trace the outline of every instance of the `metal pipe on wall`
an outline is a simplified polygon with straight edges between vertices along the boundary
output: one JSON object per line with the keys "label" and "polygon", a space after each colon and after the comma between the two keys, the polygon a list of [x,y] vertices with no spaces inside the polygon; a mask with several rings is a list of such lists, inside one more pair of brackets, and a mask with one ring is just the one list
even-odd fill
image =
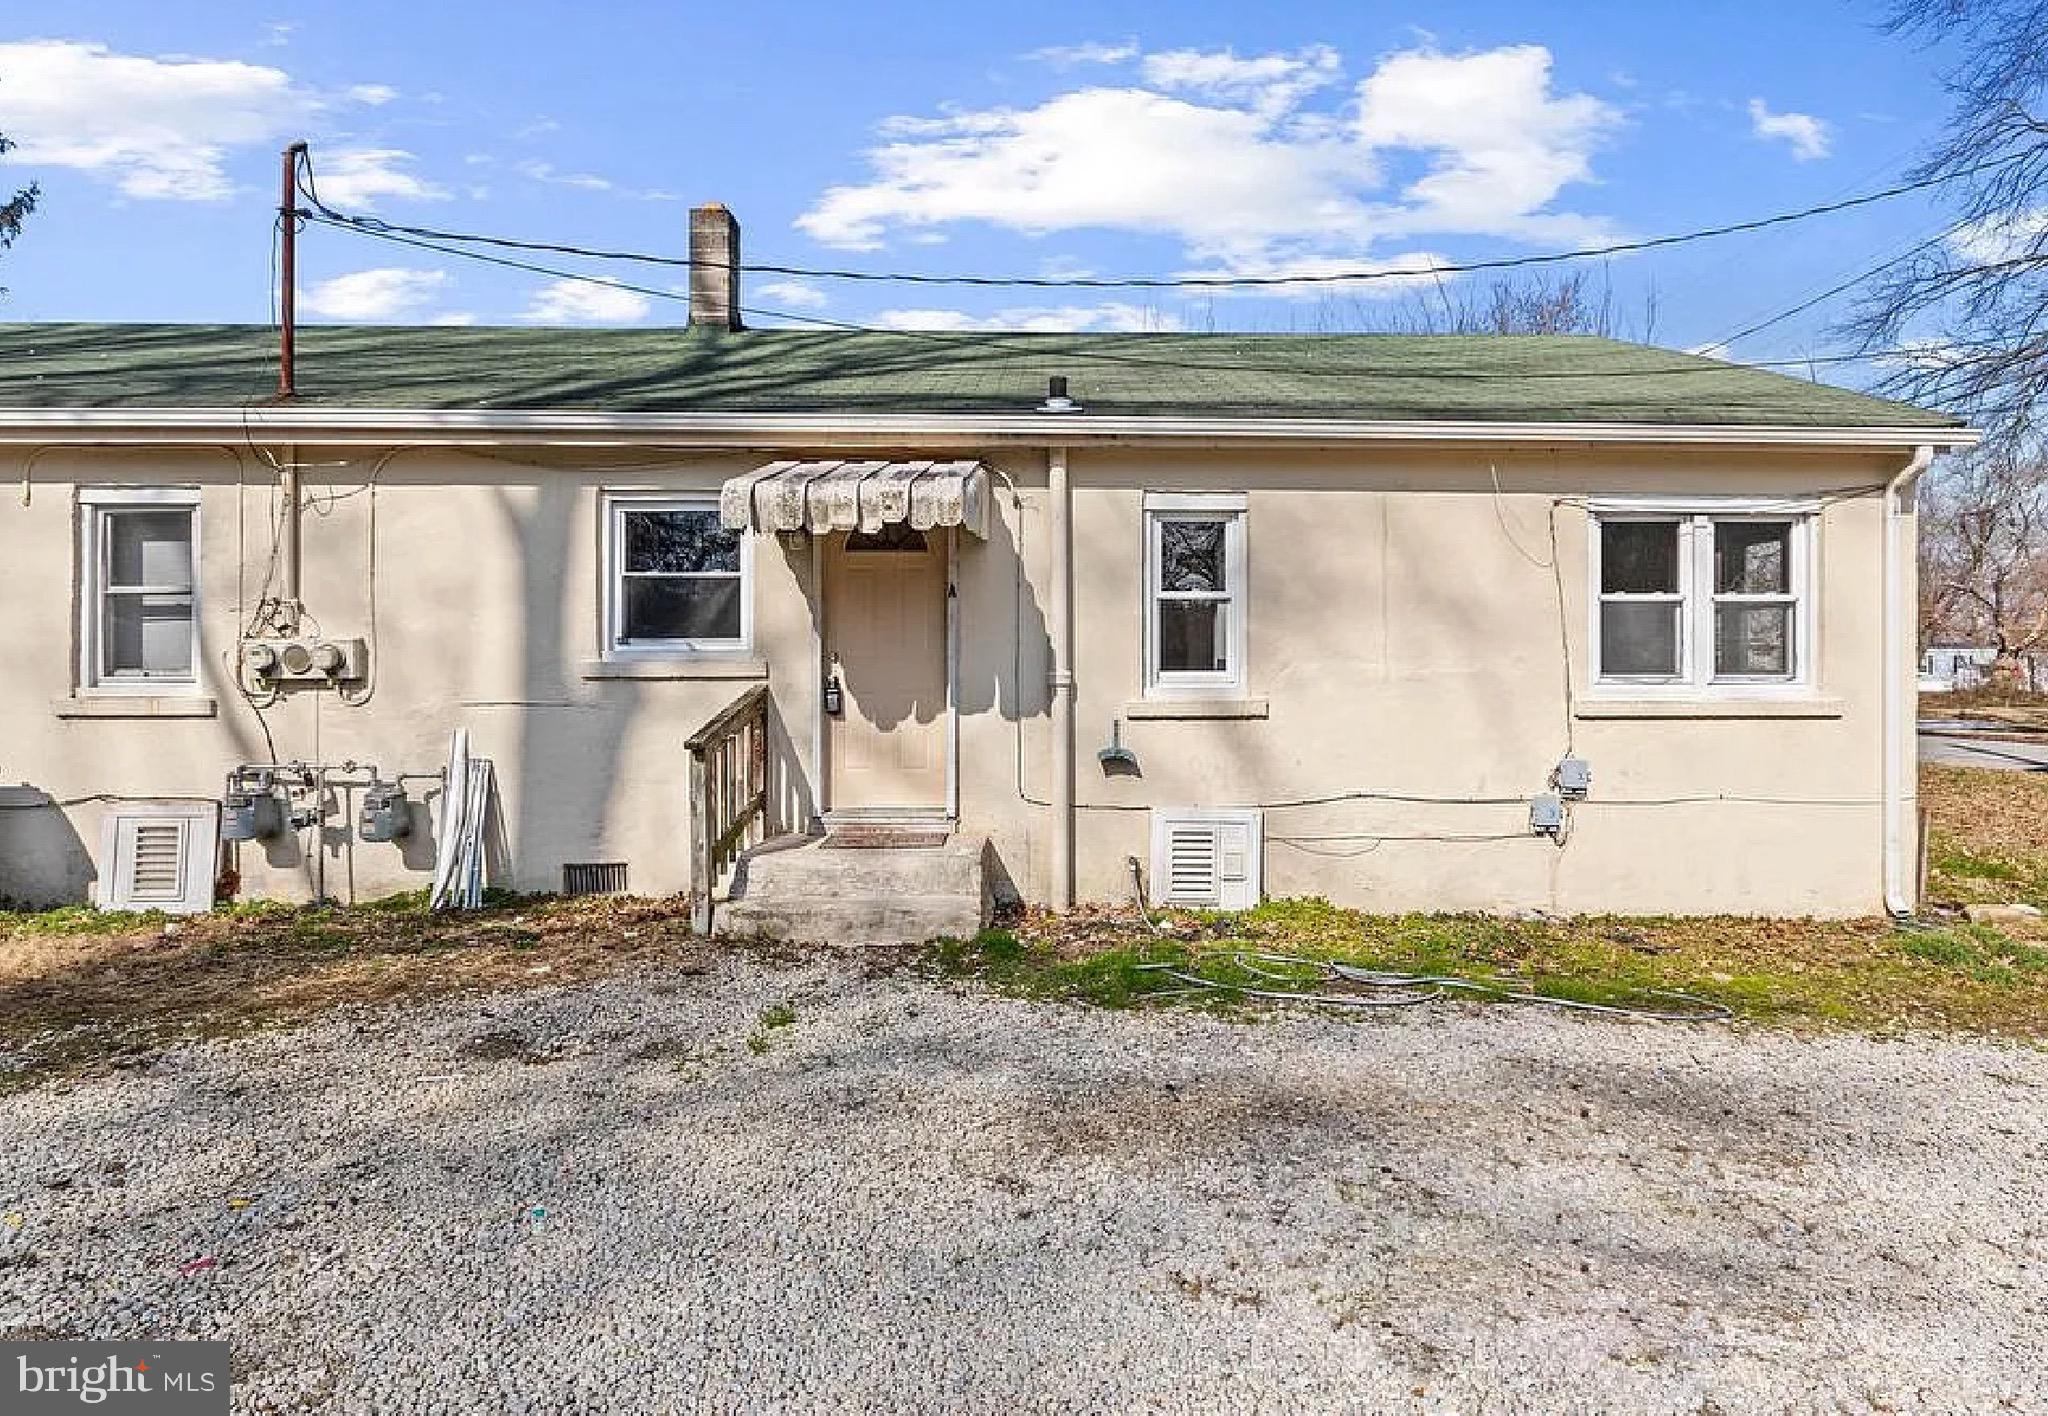
{"label": "metal pipe on wall", "polygon": [[1051,660],[1049,682],[1053,746],[1051,884],[1050,895],[1055,909],[1070,909],[1075,901],[1074,857],[1075,853],[1075,682],[1073,673],[1072,552],[1071,490],[1067,447],[1055,446],[1048,452],[1049,488]]}

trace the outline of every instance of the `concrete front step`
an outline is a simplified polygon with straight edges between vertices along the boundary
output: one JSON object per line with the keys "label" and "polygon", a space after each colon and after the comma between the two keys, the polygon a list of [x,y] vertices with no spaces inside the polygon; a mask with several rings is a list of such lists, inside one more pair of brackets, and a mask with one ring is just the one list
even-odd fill
{"label": "concrete front step", "polygon": [[832,944],[919,943],[939,937],[970,937],[986,925],[990,904],[984,861],[986,843],[955,838],[938,847],[841,849],[816,840],[784,838],[749,851],[735,876],[730,898],[713,909],[713,933],[738,937],[771,937],[795,942]]}
{"label": "concrete front step", "polygon": [[964,895],[857,899],[831,898],[729,901],[714,910],[714,933],[726,937],[775,939],[798,943],[838,945],[913,944],[946,937],[970,938],[982,929],[985,917],[977,901]]}

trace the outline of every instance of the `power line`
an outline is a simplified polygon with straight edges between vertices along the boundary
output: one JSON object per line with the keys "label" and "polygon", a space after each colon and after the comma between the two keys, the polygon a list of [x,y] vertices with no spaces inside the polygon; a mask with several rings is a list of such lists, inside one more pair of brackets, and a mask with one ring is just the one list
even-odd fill
{"label": "power line", "polygon": [[568,271],[529,262],[436,244],[429,240],[399,233],[401,228],[384,229],[308,213],[304,218],[309,222],[442,254],[470,259],[531,273],[630,291],[656,298],[687,303],[688,295],[678,292],[580,272]]}
{"label": "power line", "polygon": [[1780,312],[1751,324],[1703,348],[1726,349],[1737,341],[1773,327],[1857,286],[1939,244],[1960,228],[1960,223],[1946,226],[1934,235],[1860,273],[1819,292]]}
{"label": "power line", "polygon": [[[1180,360],[1074,346],[1048,349],[1041,343],[1018,344],[1018,336],[1035,340],[1058,339],[1058,334],[1031,335],[1013,331],[962,332],[925,330],[886,330],[828,317],[743,305],[741,312],[752,317],[793,322],[848,333],[884,333],[957,348],[994,349],[1122,366],[1198,372],[1249,372],[1313,378],[1377,378],[1426,377],[1398,370],[1363,368],[1339,369],[1226,361]],[[1471,381],[1654,377],[1724,373],[1730,367],[1762,370],[1799,369],[1879,361],[1886,358],[1925,354],[1925,348],[1910,347],[1764,361],[1742,362],[1708,359],[1665,367],[1619,369],[1467,370],[1431,370],[1426,378]],[[440,244],[408,234],[307,213],[308,222],[440,254],[680,303],[689,302],[686,293]],[[1958,342],[1947,347],[1998,347],[1996,341]]]}
{"label": "power line", "polygon": [[[1674,234],[1560,252],[1455,263],[1434,263],[1422,269],[1376,269],[1292,275],[1206,276],[1061,277],[870,271],[765,263],[741,265],[745,272],[817,279],[903,284],[1066,289],[1189,289],[1256,288],[1349,284],[1512,269],[1629,254],[1767,229],[1889,200],[2014,163],[2019,158],[2009,155],[1951,173],[1935,175],[1851,197],[1753,219]],[[300,191],[327,221],[376,234],[401,234],[435,241],[489,245],[506,249],[682,268],[691,266],[689,258],[399,224],[336,210],[320,198],[309,158]]]}

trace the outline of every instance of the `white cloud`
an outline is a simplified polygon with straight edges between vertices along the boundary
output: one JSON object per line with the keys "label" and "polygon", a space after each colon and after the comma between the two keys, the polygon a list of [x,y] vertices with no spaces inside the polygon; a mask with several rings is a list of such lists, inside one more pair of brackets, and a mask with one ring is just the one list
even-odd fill
{"label": "white cloud", "polygon": [[1286,112],[1307,95],[1336,81],[1341,71],[1341,57],[1329,46],[1312,46],[1295,54],[1272,54],[1241,58],[1231,50],[1213,51],[1177,50],[1145,55],[1140,71],[1144,81],[1161,90],[1191,92],[1225,100],[1248,100],[1262,111]]}
{"label": "white cloud", "polygon": [[447,198],[446,190],[406,169],[416,160],[411,153],[396,149],[347,149],[327,154],[314,153],[314,185],[321,199],[340,209],[374,209],[384,197],[406,200],[435,200]]}
{"label": "white cloud", "polygon": [[478,324],[478,318],[475,313],[464,311],[450,311],[435,315],[428,323],[435,326],[454,327],[464,327]]}
{"label": "white cloud", "polygon": [[1799,112],[1773,112],[1762,98],[1752,98],[1748,105],[1753,135],[1763,140],[1781,140],[1787,143],[1794,159],[1803,162],[1826,158],[1831,151],[1832,137],[1830,125],[1819,117]]}
{"label": "white cloud", "polygon": [[1583,220],[1542,216],[1541,210],[1567,185],[1591,180],[1590,155],[1619,118],[1614,108],[1586,94],[1556,96],[1551,93],[1551,54],[1540,46],[1522,44],[1456,57],[1421,50],[1390,57],[1359,86],[1358,135],[1375,150],[1418,150],[1432,155],[1432,170],[1403,191],[1409,210],[1386,225],[1391,229],[1516,235],[1538,240],[1581,239],[1588,229]]}
{"label": "white cloud", "polygon": [[126,196],[147,199],[219,200],[233,189],[223,165],[228,150],[270,140],[306,109],[309,100],[281,69],[236,61],[169,60],[114,54],[104,45],[49,41],[0,43],[0,105],[9,135],[19,144],[9,160],[22,165],[77,168],[112,179]]}
{"label": "white cloud", "polygon": [[609,179],[588,172],[562,172],[551,163],[535,160],[521,162],[518,166],[520,173],[532,180],[543,183],[597,191],[610,191],[615,184]]}
{"label": "white cloud", "polygon": [[618,287],[609,281],[597,282],[564,279],[551,282],[541,287],[521,318],[535,324],[614,324],[633,323],[645,318],[652,308],[652,300],[644,294]]}
{"label": "white cloud", "polygon": [[803,231],[829,245],[872,248],[891,232],[975,220],[1035,234],[1088,226],[1169,233],[1195,245],[1212,246],[1274,234],[1313,218],[1338,188],[1339,155],[1320,144],[1294,144],[1275,134],[1269,121],[1238,108],[1205,106],[1137,89],[1083,89],[1029,110],[969,114],[929,122],[868,154],[876,179],[866,184],[831,188],[796,223]]}
{"label": "white cloud", "polygon": [[1940,338],[1926,337],[1903,341],[1899,347],[1878,357],[1876,361],[1882,367],[1931,372],[1940,372],[1954,367],[1970,358],[1970,351]]}
{"label": "white cloud", "polygon": [[[1342,59],[1327,46],[1268,56],[1179,50],[1143,56],[1140,84],[1079,87],[1032,107],[951,111],[889,120],[867,156],[869,178],[828,188],[798,220],[797,227],[826,245],[869,249],[962,223],[982,223],[1034,235],[1089,227],[1174,237],[1197,260],[1233,267],[1302,259],[1371,264],[1374,241],[1423,235],[1501,235],[1535,241],[1583,240],[1606,233],[1605,222],[1552,208],[1564,188],[1592,180],[1591,155],[1620,120],[1617,110],[1592,95],[1555,92],[1548,50],[1526,44],[1456,56],[1421,48],[1387,57],[1341,101],[1309,107],[1306,100],[1336,83]],[[1425,167],[1407,187],[1389,190],[1389,160]]]}
{"label": "white cloud", "polygon": [[1970,263],[1996,263],[2034,254],[2043,238],[2048,236],[2048,208],[2034,208],[2002,217],[1988,218],[1964,224],[1948,234],[1946,240],[1951,249]]}
{"label": "white cloud", "polygon": [[798,280],[776,280],[764,283],[756,288],[756,292],[763,301],[801,310],[823,309],[830,302],[827,294],[808,281]]}
{"label": "white cloud", "polygon": [[392,319],[418,311],[448,280],[446,272],[388,267],[355,271],[312,284],[298,297],[301,308],[314,315],[345,321],[375,321]]}
{"label": "white cloud", "polygon": [[118,54],[101,44],[36,40],[0,43],[0,114],[18,146],[6,161],[20,166],[77,169],[112,182],[123,195],[136,199],[206,201],[226,199],[235,189],[225,166],[231,152],[294,135],[338,102],[371,102],[355,95],[383,90],[379,85],[362,85],[335,98],[298,85],[281,68],[242,61]]}
{"label": "white cloud", "polygon": [[[584,171],[563,171],[550,162],[539,160],[525,160],[516,164],[516,170],[523,176],[535,182],[587,191],[613,193],[632,200],[659,202],[672,202],[682,200],[677,194],[663,189],[626,186],[600,174]],[[464,160],[473,164],[489,164],[495,160],[485,155],[473,154]]]}
{"label": "white cloud", "polygon": [[989,316],[973,316],[960,311],[940,308],[909,308],[881,311],[867,322],[878,328],[905,331],[971,332],[976,331],[1051,332],[1098,331],[1125,332],[1161,332],[1182,328],[1179,319],[1150,308],[1117,301],[1093,306],[1023,307],[1001,310]]}
{"label": "white cloud", "polygon": [[1047,46],[1031,52],[1027,58],[1063,68],[1084,65],[1115,65],[1125,63],[1137,57],[1140,51],[1136,40],[1130,40],[1117,45],[1093,41],[1069,45]]}
{"label": "white cloud", "polygon": [[382,106],[399,98],[399,91],[391,86],[382,84],[361,84],[350,87],[346,92],[347,97],[352,101],[370,106]]}

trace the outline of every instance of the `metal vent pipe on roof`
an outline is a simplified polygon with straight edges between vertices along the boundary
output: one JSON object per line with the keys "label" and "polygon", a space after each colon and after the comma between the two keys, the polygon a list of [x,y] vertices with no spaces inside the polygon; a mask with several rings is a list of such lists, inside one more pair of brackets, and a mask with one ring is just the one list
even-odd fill
{"label": "metal vent pipe on roof", "polygon": [[1081,405],[1069,396],[1067,377],[1062,375],[1049,376],[1047,397],[1036,407],[1039,412],[1053,414],[1079,413],[1083,410]]}

